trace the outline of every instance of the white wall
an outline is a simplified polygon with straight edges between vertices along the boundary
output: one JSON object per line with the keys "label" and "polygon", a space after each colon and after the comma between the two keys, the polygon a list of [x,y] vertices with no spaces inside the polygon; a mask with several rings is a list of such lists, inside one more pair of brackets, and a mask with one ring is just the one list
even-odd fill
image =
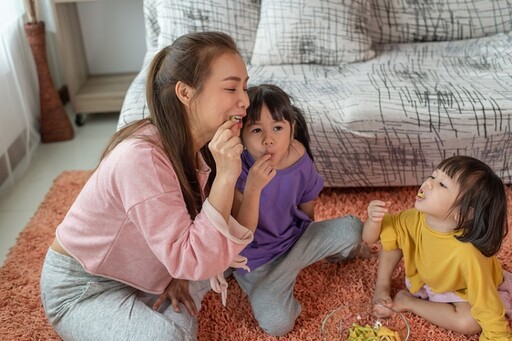
{"label": "white wall", "polygon": [[[143,0],[97,0],[99,1],[81,2],[77,4],[81,28],[85,47],[89,70],[90,74],[134,72],[140,69],[145,51],[145,35],[143,17]],[[56,27],[51,8],[51,0],[41,0],[41,18],[46,22],[48,57],[51,71],[55,85],[59,88],[65,84],[65,78],[59,58],[58,49],[56,41]]]}
{"label": "white wall", "polygon": [[119,73],[140,71],[146,47],[145,42],[142,0],[118,0],[114,1],[92,2],[84,2],[77,5],[90,74]]}

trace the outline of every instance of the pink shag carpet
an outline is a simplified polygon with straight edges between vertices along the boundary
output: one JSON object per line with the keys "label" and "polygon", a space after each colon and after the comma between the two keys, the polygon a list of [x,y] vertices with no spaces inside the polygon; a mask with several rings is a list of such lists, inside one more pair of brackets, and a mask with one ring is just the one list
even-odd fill
{"label": "pink shag carpet", "polygon": [[[377,257],[365,260],[359,259],[340,265],[320,261],[303,270],[296,281],[295,293],[303,308],[294,330],[283,338],[268,337],[258,326],[252,315],[248,301],[232,278],[228,280],[230,285],[227,306],[223,308],[219,295],[211,292],[206,296],[199,317],[199,340],[322,340],[320,326],[326,314],[341,305],[357,301],[370,301],[376,276]],[[44,316],[39,295],[39,277],[45,253],[54,236],[54,231],[90,174],[90,171],[66,171],[58,177],[28,225],[19,235],[16,245],[12,247],[0,273],[0,340],[60,340]],[[417,187],[391,188],[325,189],[318,200],[315,213],[318,220],[350,214],[365,218],[367,205],[370,200],[376,198],[393,201],[393,210],[401,210],[412,206]],[[470,337],[445,330],[432,325],[417,316],[405,313],[411,327],[411,340],[478,340],[477,336]],[[506,269],[512,270],[512,242],[509,234],[498,256]],[[403,288],[403,269],[399,269],[394,280],[394,291]],[[506,186],[509,203],[509,226],[512,226],[512,186]]]}

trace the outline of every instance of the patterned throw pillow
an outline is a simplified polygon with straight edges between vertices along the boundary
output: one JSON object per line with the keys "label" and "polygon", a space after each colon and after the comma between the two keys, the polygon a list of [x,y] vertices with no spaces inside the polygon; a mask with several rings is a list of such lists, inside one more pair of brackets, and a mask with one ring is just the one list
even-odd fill
{"label": "patterned throw pillow", "polygon": [[373,0],[372,5],[372,18],[369,28],[373,43],[396,43],[458,40],[483,37],[500,33],[505,33],[512,30],[512,0],[461,0],[457,1],[443,0],[415,1],[405,0]]}
{"label": "patterned throw pillow", "polygon": [[237,43],[244,59],[248,62],[251,57],[259,18],[260,0],[205,0],[193,1],[171,0],[157,0],[158,16],[158,24],[160,32],[158,38],[158,49],[162,48],[172,43],[175,39],[184,34],[192,32],[205,31],[221,31],[226,33],[233,37]]}
{"label": "patterned throw pillow", "polygon": [[371,40],[367,32],[367,22],[370,12],[369,2],[364,0],[262,0],[260,19],[251,64],[256,65],[306,64],[336,65],[343,63],[361,61],[373,58],[375,54],[371,47]]}

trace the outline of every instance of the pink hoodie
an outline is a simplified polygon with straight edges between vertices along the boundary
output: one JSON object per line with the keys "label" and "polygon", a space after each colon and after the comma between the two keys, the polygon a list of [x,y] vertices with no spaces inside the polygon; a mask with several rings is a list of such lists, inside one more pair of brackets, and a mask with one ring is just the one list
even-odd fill
{"label": "pink hoodie", "polygon": [[[253,234],[231,217],[228,225],[221,215],[206,199],[200,212],[193,221],[186,208],[176,175],[171,164],[161,149],[143,139],[131,138],[122,142],[104,159],[88,181],[56,231],[57,238],[64,249],[82,264],[89,273],[115,279],[146,292],[157,294],[162,293],[172,278],[195,280],[205,280],[223,272],[237,257],[240,252],[253,238]],[[201,158],[203,168],[197,171],[200,186],[204,189],[210,170]],[[153,139],[157,138],[154,127],[149,125],[139,133],[150,135]]]}

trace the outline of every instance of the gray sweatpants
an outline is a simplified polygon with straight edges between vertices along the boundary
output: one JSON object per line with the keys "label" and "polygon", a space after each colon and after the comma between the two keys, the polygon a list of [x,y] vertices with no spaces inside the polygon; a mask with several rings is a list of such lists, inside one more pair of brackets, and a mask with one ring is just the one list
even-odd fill
{"label": "gray sweatpants", "polygon": [[[191,316],[187,311],[184,305],[180,306],[181,313],[176,313],[168,301],[156,312],[151,307],[158,296],[142,292],[123,283],[87,273],[75,259],[55,252],[49,249],[46,256],[41,275],[41,296],[45,313],[57,333],[65,340],[196,340],[198,329],[197,318]],[[190,282],[189,291],[198,309],[200,309],[203,296],[210,290],[209,280],[199,282]]]}
{"label": "gray sweatpants", "polygon": [[349,258],[350,252],[361,243],[362,222],[354,216],[346,216],[341,218],[311,223],[302,235],[288,252],[261,266],[242,275],[235,272],[234,276],[242,289],[248,296],[255,317],[261,328],[270,335],[279,336],[285,335],[293,329],[295,322],[301,311],[301,306],[293,294],[293,290],[297,275],[301,270],[315,262],[331,255],[338,259]]}

